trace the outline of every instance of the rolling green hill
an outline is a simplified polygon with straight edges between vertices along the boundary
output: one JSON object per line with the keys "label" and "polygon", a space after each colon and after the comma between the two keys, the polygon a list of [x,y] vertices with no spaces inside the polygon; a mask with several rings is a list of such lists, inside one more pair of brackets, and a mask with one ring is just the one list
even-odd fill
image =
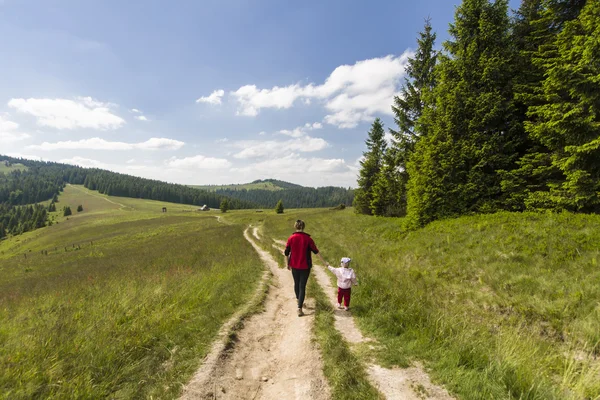
{"label": "rolling green hill", "polygon": [[264,179],[245,184],[231,185],[193,186],[194,187],[213,192],[220,195],[245,201],[254,203],[261,207],[268,208],[273,208],[280,199],[286,208],[305,208],[328,207],[337,206],[341,204],[348,205],[352,204],[354,196],[354,190],[331,186],[316,188],[303,186],[283,181],[272,179]]}
{"label": "rolling green hill", "polygon": [[243,184],[217,185],[188,185],[191,187],[203,190],[214,192],[218,190],[229,190],[233,191],[246,190],[259,190],[276,191],[283,190],[283,187],[277,185],[271,181],[265,180],[260,180],[249,183]]}
{"label": "rolling green hill", "polygon": [[[68,185],[59,197],[58,206],[70,205],[75,214],[67,218],[52,212],[56,224],[0,241],[0,399],[60,398],[176,398],[185,382],[198,367],[222,323],[247,300],[262,272],[257,254],[243,237],[243,224],[219,224],[212,212],[202,213],[193,211],[198,207],[156,201],[106,196],[80,186]],[[83,204],[83,212],[76,213],[74,206]],[[162,213],[162,206],[168,207],[168,213]]]}
{"label": "rolling green hill", "polygon": [[[281,258],[279,252],[272,248],[273,239],[286,240],[296,219],[304,219],[324,258],[334,265],[343,256],[351,257],[361,285],[353,291],[353,314],[366,335],[377,339],[377,346],[343,344],[331,336],[332,324],[317,323],[315,334],[321,346],[325,364],[336,366],[330,377],[335,393],[346,393],[353,384],[353,366],[335,362],[350,348],[357,362],[368,365],[372,359],[383,365],[404,367],[414,362],[423,363],[435,382],[443,383],[457,399],[596,399],[600,394],[600,268],[600,216],[569,214],[501,213],[438,221],[418,230],[406,231],[403,219],[370,217],[354,214],[353,210],[302,209],[276,215],[273,210],[258,214],[251,210],[234,210],[220,215],[226,223],[218,223],[213,212],[201,213],[193,206],[104,195],[77,185],[67,185],[58,200],[58,207],[82,204],[84,210],[67,218],[58,213],[50,213],[57,224],[0,241],[0,332],[1,398],[62,397],[137,397],[174,398],[198,365],[220,325],[248,298],[261,271],[256,254],[244,240],[241,232],[249,224],[261,226],[261,246]],[[326,304],[317,301],[318,321],[332,315]],[[249,279],[240,286],[240,273]]]}

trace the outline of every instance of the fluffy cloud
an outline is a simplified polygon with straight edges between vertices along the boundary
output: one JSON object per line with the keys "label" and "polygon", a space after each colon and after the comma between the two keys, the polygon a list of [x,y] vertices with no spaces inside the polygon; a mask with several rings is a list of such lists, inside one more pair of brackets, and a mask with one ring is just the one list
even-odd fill
{"label": "fluffy cloud", "polygon": [[337,67],[321,85],[310,84],[303,86],[298,84],[282,87],[276,86],[270,89],[260,89],[253,85],[246,85],[231,93],[238,103],[238,115],[256,116],[262,108],[286,109],[292,107],[297,99],[302,99],[305,104],[310,104],[310,98],[323,100],[326,109],[330,112],[325,118],[325,122],[335,125],[341,128],[348,128],[356,126],[359,122],[373,120],[375,113],[390,114],[394,95],[398,92],[401,80],[404,75],[408,59],[413,54],[407,51],[398,57],[390,55],[383,57],[359,61],[352,65],[344,65]]}
{"label": "fluffy cloud", "polygon": [[259,90],[255,85],[248,85],[241,87],[236,91],[231,93],[239,103],[238,115],[249,116],[256,116],[261,108],[290,108],[296,100],[303,95],[304,89],[298,84],[285,87],[278,87],[276,86],[271,89],[263,89]]}
{"label": "fluffy cloud", "polygon": [[307,131],[311,131],[316,129],[320,129],[322,128],[322,124],[318,122],[312,123],[314,124],[306,123],[304,126],[298,127],[292,130],[280,130],[278,133],[296,138],[301,137],[305,135]]}
{"label": "fluffy cloud", "polygon": [[307,136],[301,137],[285,141],[255,141],[251,140],[235,142],[234,147],[243,148],[240,152],[234,154],[234,158],[241,159],[257,158],[285,154],[292,152],[309,152],[318,151],[326,148],[330,145],[324,139]]}
{"label": "fluffy cloud", "polygon": [[61,129],[89,128],[102,130],[113,129],[117,129],[125,124],[125,120],[111,112],[112,104],[99,102],[94,100],[90,97],[78,97],[72,100],[68,99],[50,99],[46,98],[42,99],[28,98],[30,99],[16,98],[12,99],[8,102],[8,106],[20,112],[32,115],[37,118],[38,125]]}
{"label": "fluffy cloud", "polygon": [[143,116],[144,115],[138,115],[140,116],[135,116],[134,118],[141,121],[148,121],[147,117]]}
{"label": "fluffy cloud", "polygon": [[99,168],[106,169],[107,165],[99,161],[78,156],[76,156],[69,159],[62,159],[57,162],[67,164],[74,165],[89,168]]}
{"label": "fluffy cloud", "polygon": [[92,150],[132,150],[136,149],[147,150],[176,150],[181,148],[184,144],[184,142],[172,139],[162,138],[151,138],[144,142],[136,143],[115,142],[106,140],[96,137],[97,138],[84,139],[77,141],[61,141],[54,143],[45,142],[39,145],[32,145],[28,148],[48,151],[65,149],[72,150],[79,150],[83,149]]}
{"label": "fluffy cloud", "polygon": [[197,155],[192,157],[179,158],[173,157],[170,159],[165,161],[165,163],[168,167],[182,169],[219,169],[228,168],[232,165],[227,159],[207,157],[201,155]]}
{"label": "fluffy cloud", "polygon": [[9,120],[4,117],[0,115],[0,142],[8,144],[27,139],[31,137],[30,135],[26,133],[18,132],[19,124]]}
{"label": "fluffy cloud", "polygon": [[295,177],[299,175],[319,173],[354,173],[354,171],[347,165],[343,159],[304,158],[294,153],[279,158],[275,158],[251,164],[247,166],[239,168],[232,168],[232,171],[249,172],[264,176],[271,176],[276,175],[288,177]]}
{"label": "fluffy cloud", "polygon": [[196,100],[197,103],[206,103],[216,105],[220,105],[222,102],[222,98],[224,95],[224,90],[219,89],[221,90],[216,90],[212,92],[209,96],[205,97],[201,97]]}

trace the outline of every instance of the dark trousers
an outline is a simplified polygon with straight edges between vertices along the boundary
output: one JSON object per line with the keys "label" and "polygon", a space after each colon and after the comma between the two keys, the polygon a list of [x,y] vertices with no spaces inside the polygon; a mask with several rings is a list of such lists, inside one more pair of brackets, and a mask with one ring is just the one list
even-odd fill
{"label": "dark trousers", "polygon": [[292,273],[294,281],[294,288],[297,300],[298,300],[298,308],[302,308],[304,302],[307,282],[310,274],[310,269],[298,269],[292,268]]}

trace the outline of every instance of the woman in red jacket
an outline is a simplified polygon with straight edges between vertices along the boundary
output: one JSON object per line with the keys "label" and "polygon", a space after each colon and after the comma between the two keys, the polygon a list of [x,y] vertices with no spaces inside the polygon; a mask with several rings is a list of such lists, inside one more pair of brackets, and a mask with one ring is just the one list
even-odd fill
{"label": "woman in red jacket", "polygon": [[294,288],[298,304],[298,316],[304,315],[302,309],[304,301],[306,286],[312,265],[311,253],[317,254],[325,265],[329,265],[322,257],[312,238],[308,234],[304,232],[305,224],[303,220],[297,220],[294,225],[296,231],[288,238],[284,254],[286,257],[288,270],[291,270],[294,280]]}

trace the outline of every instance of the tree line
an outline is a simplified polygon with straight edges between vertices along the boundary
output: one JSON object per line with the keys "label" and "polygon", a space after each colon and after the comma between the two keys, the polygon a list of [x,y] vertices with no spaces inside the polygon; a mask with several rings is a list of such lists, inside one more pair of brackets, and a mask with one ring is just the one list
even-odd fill
{"label": "tree line", "polygon": [[393,139],[388,146],[382,121],[375,120],[369,132],[360,171],[354,204],[358,213],[387,216],[406,216],[410,226],[421,226],[437,219],[473,213],[483,213],[505,210],[515,211],[542,210],[596,213],[600,211],[600,24],[600,2],[580,0],[523,0],[518,10],[510,14],[507,0],[464,0],[456,10],[454,22],[449,27],[450,38],[438,52],[435,47],[436,36],[428,19],[417,40],[417,50],[409,60],[404,83],[392,106],[396,126],[390,130]]}
{"label": "tree line", "polygon": [[249,190],[245,189],[238,190],[232,189],[217,189],[215,193],[225,196],[242,200],[254,203],[264,208],[274,208],[281,199],[286,208],[300,208],[329,207],[336,206],[340,204],[352,204],[354,197],[354,190],[331,186],[315,188],[301,186],[273,180],[274,183],[281,187],[283,183],[287,188],[275,191],[260,189],[253,189]]}
{"label": "tree line", "polygon": [[[88,188],[109,195],[157,200],[176,203],[199,205],[207,205],[211,207],[218,207],[224,195],[191,188],[186,186],[131,176],[98,169],[91,169],[59,163],[19,159],[0,155],[0,162],[11,164],[20,163],[28,168],[24,170],[15,170],[5,174],[0,174],[0,239],[9,234],[18,234],[44,226],[48,223],[48,212],[56,210],[57,197],[67,183],[84,185]],[[246,200],[233,198],[228,200],[230,209],[256,208],[256,204]],[[53,199],[48,208],[36,203]]]}

